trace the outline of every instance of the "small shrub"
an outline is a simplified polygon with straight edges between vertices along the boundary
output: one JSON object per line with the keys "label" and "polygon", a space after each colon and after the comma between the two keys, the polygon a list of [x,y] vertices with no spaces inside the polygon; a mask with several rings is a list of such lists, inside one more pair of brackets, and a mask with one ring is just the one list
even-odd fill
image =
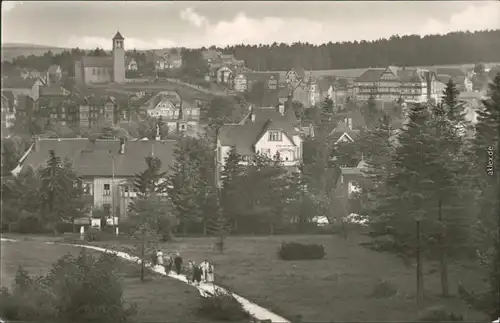
{"label": "small shrub", "polygon": [[323,259],[325,255],[324,245],[312,244],[304,244],[293,242],[287,243],[283,242],[280,247],[278,251],[278,255],[280,259],[285,260],[316,260]]}
{"label": "small shrub", "polygon": [[448,311],[442,306],[433,306],[428,308],[427,308],[422,311],[419,316],[418,321],[425,322],[460,322],[464,321],[463,317],[460,313],[458,315]]}
{"label": "small shrub", "polygon": [[123,293],[120,279],[117,274],[117,257],[106,253],[95,259],[90,253],[82,251],[78,257],[67,255],[58,260],[47,275],[38,277],[30,277],[28,273],[19,267],[11,292],[6,289],[0,291],[0,317],[10,321],[33,321],[61,323],[66,322],[118,322],[127,323],[136,312],[135,304],[126,308],[122,297]]}
{"label": "small shrub", "polygon": [[250,318],[249,313],[245,311],[242,305],[231,295],[220,291],[216,291],[213,296],[206,297],[202,297],[200,302],[200,307],[198,310],[199,315],[214,321],[241,321]]}
{"label": "small shrub", "polygon": [[397,294],[398,290],[396,286],[390,282],[386,280],[379,280],[375,286],[370,296],[372,297],[379,298],[388,298],[393,296]]}

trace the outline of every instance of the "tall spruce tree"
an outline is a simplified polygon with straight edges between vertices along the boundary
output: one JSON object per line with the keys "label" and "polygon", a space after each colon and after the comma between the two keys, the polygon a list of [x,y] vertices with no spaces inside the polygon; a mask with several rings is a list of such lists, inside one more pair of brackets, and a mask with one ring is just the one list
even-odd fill
{"label": "tall spruce tree", "polygon": [[500,164],[500,75],[498,73],[489,87],[489,98],[483,101],[483,105],[478,111],[478,122],[476,126],[476,135],[474,147],[475,151],[476,184],[478,192],[477,205],[478,210],[476,224],[476,244],[480,262],[488,270],[488,286],[486,290],[473,293],[461,289],[461,294],[471,305],[489,315],[492,320],[500,317],[500,307],[498,301],[500,297],[500,221],[498,216],[500,208],[498,197],[500,193],[500,174],[497,169]]}
{"label": "tall spruce tree", "polygon": [[49,159],[47,162],[46,167],[42,169],[40,175],[41,184],[40,193],[41,191],[42,223],[52,229],[55,234],[57,233],[56,224],[63,220],[70,219],[77,212],[70,207],[77,207],[75,203],[80,197],[78,189],[77,175],[71,170],[71,164],[67,161],[63,161],[55,154],[54,150],[49,150]]}
{"label": "tall spruce tree", "polygon": [[464,146],[460,131],[456,124],[465,122],[462,112],[463,108],[458,98],[458,94],[454,82],[449,82],[443,93],[443,104],[436,105],[431,109],[432,115],[430,122],[431,136],[434,140],[435,151],[432,155],[434,162],[429,165],[429,170],[435,174],[432,178],[434,194],[428,196],[428,202],[433,203],[436,216],[435,230],[431,237],[434,243],[433,248],[439,259],[439,264],[441,279],[442,295],[445,297],[449,296],[448,269],[448,258],[456,256],[467,246],[469,235],[470,218],[465,202],[470,196],[464,176],[467,171],[468,161],[464,152]]}
{"label": "tall spruce tree", "polygon": [[238,220],[242,205],[241,204],[242,196],[239,189],[242,182],[244,169],[240,163],[242,160],[242,156],[238,154],[235,147],[232,147],[225,159],[224,167],[221,173],[222,190],[221,191],[221,204],[224,215],[231,220],[234,230],[238,230]]}

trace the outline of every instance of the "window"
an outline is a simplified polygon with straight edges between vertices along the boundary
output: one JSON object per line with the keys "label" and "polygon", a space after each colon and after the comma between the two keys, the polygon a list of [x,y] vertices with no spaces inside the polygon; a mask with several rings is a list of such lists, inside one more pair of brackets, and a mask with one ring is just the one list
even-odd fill
{"label": "window", "polygon": [[103,195],[106,196],[110,196],[111,194],[110,188],[110,184],[104,184],[104,188]]}
{"label": "window", "polygon": [[282,135],[280,131],[269,131],[269,141],[281,141],[282,139]]}
{"label": "window", "polygon": [[96,68],[93,68],[92,70],[92,74],[95,75],[96,75],[97,71],[96,72]]}
{"label": "window", "polygon": [[109,216],[111,213],[111,205],[109,204],[103,204],[103,209],[105,216]]}
{"label": "window", "polygon": [[267,156],[270,157],[271,153],[271,149],[262,148],[261,151],[262,154]]}

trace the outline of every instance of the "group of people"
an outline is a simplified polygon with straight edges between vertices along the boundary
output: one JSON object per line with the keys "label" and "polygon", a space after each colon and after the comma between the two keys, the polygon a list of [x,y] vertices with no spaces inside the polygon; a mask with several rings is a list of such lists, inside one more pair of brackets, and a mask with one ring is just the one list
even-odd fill
{"label": "group of people", "polygon": [[[188,282],[198,285],[203,281],[205,283],[213,283],[215,279],[214,265],[205,260],[198,265],[193,261],[189,261],[188,263],[186,275]],[[183,265],[183,259],[178,251],[175,256],[168,254],[164,255],[164,253],[160,250],[158,250],[153,253],[153,265],[157,265],[164,266],[167,276],[173,269],[178,276],[182,273]]]}

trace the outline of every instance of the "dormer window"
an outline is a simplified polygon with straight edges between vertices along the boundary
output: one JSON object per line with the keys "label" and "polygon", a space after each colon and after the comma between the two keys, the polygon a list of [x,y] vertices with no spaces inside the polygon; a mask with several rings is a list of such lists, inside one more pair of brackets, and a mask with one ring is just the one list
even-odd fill
{"label": "dormer window", "polygon": [[281,131],[269,131],[269,141],[282,141],[282,135]]}

